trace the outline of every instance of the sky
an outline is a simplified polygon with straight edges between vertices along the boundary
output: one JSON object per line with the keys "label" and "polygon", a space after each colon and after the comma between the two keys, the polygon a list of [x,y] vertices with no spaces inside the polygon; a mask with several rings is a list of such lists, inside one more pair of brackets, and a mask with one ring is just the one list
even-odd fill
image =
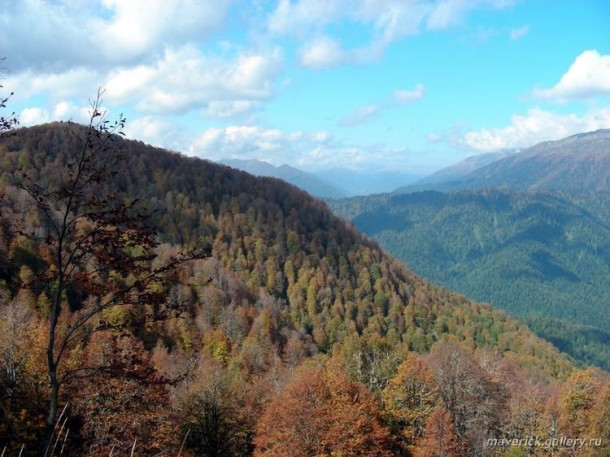
{"label": "sky", "polygon": [[91,101],[102,88],[103,104],[109,120],[125,115],[127,137],[190,155],[210,159],[257,159],[313,171],[329,168],[349,168],[355,170],[387,170],[426,174],[479,153],[524,147],[610,126],[610,0],[57,0],[16,0],[4,3],[0,12],[0,57],[3,57],[0,96],[13,92],[6,109],[18,113],[22,127],[58,120],[87,121]]}

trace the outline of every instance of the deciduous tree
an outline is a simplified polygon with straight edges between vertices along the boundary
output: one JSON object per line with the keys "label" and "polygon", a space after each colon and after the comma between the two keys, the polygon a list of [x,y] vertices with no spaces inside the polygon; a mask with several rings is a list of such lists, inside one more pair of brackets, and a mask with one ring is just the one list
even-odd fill
{"label": "deciduous tree", "polygon": [[336,368],[325,368],[317,366],[304,369],[266,409],[258,423],[256,436],[254,442],[256,447],[254,455],[258,457],[287,456],[301,457],[312,456],[335,456],[354,457],[358,456],[379,457],[394,455],[394,444],[386,428],[382,426],[376,400],[363,385],[351,381]]}
{"label": "deciduous tree", "polygon": [[439,388],[439,393],[444,405],[451,415],[459,438],[467,442],[469,455],[478,456],[488,455],[493,451],[484,446],[486,438],[496,436],[500,429],[502,414],[504,413],[506,396],[501,386],[497,383],[492,381],[489,377],[478,365],[471,354],[461,346],[451,343],[439,343],[430,354],[430,362],[435,373],[436,383]]}
{"label": "deciduous tree", "polygon": [[425,435],[420,441],[414,453],[414,457],[462,457],[464,453],[453,424],[451,416],[447,410],[442,407],[438,407],[430,416],[426,423],[426,428]]}
{"label": "deciduous tree", "polygon": [[401,364],[396,375],[382,392],[384,411],[393,433],[401,438],[402,444],[406,449],[412,449],[416,442],[424,433],[427,420],[440,402],[438,388],[435,383],[434,374],[425,361],[414,353],[409,353],[406,361]]}
{"label": "deciduous tree", "polygon": [[589,427],[593,408],[598,398],[599,388],[599,384],[595,377],[593,368],[585,370],[575,370],[563,385],[559,395],[559,425],[562,432],[571,437],[582,437],[585,431]]}
{"label": "deciduous tree", "polygon": [[163,276],[181,262],[193,257],[188,255],[177,256],[162,266],[152,266],[158,242],[154,232],[146,224],[147,216],[137,202],[128,199],[115,189],[110,189],[108,183],[117,173],[117,166],[123,159],[118,143],[125,121],[122,116],[113,125],[105,119],[100,92],[91,105],[91,115],[88,127],[65,125],[67,150],[59,151],[67,156],[64,170],[49,180],[39,170],[28,168],[23,170],[19,184],[32,198],[43,226],[41,230],[22,230],[22,234],[34,242],[43,253],[48,265],[37,277],[37,287],[42,288],[50,300],[49,321],[46,354],[50,393],[46,436],[42,452],[46,454],[57,416],[60,387],[69,380],[98,368],[93,366],[74,366],[64,370],[64,362],[70,351],[79,346],[95,329],[113,324],[95,318],[110,307],[160,305],[165,299],[164,288],[160,286]]}

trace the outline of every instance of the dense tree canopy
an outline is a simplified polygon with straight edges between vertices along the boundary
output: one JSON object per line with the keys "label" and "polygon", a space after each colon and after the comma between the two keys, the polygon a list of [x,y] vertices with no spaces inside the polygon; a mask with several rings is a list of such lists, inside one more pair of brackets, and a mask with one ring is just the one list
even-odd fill
{"label": "dense tree canopy", "polygon": [[610,323],[610,277],[606,274],[610,263],[610,232],[608,221],[610,210],[610,197],[604,193],[558,195],[544,190],[524,191],[501,189],[486,189],[455,192],[447,194],[431,191],[402,195],[382,195],[348,199],[329,203],[337,213],[351,220],[358,229],[378,240],[383,248],[404,262],[419,275],[474,299],[490,303],[523,320],[537,333],[553,343],[561,350],[582,361],[610,369],[610,335],[607,330]]}
{"label": "dense tree canopy", "polygon": [[[285,439],[306,440],[317,436],[321,454],[368,455],[364,452],[413,454],[419,447],[426,448],[426,429],[455,431],[460,448],[486,456],[480,437],[513,437],[517,415],[534,410],[541,435],[550,433],[554,413],[561,419],[568,411],[553,395],[571,374],[575,364],[507,315],[423,281],[381,251],[380,247],[331,214],[324,204],[277,180],[255,178],[228,168],[116,138],[116,147],[124,157],[100,192],[112,191],[119,201],[128,203],[137,199],[154,213],[149,222],[159,235],[150,268],[160,267],[186,247],[208,249],[211,255],[180,266],[150,285],[163,299],[146,308],[132,304],[105,307],[93,320],[97,331],[65,349],[65,371],[75,368],[84,361],[117,368],[93,372],[87,377],[68,378],[57,403],[63,414],[56,431],[56,454],[62,446],[74,456],[136,451],[139,456],[182,450],[182,455],[264,455],[277,451]],[[53,265],[44,247],[45,223],[41,213],[15,181],[15,172],[21,169],[42,180],[60,179],[69,155],[82,142],[81,125],[53,124],[15,131],[0,137],[0,185],[2,189],[0,232],[0,341],[2,372],[0,439],[12,453],[35,454],[44,425],[49,386],[45,365],[45,339],[52,296],[37,280]],[[65,308],[76,310],[104,297],[109,291],[86,292],[77,282],[60,297]],[[297,414],[282,429],[272,418],[292,403]],[[587,430],[602,430],[605,411],[595,406]],[[605,400],[607,377],[595,370],[596,396]],[[104,274],[117,282],[134,280],[109,268]],[[23,236],[20,232],[39,234],[41,239]],[[95,266],[83,265],[88,274]],[[508,369],[514,376],[501,375]]]}

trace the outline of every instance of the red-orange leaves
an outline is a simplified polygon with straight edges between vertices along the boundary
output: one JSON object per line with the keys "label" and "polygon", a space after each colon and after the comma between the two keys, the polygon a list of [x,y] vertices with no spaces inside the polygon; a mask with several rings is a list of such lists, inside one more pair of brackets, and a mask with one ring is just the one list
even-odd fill
{"label": "red-orange leaves", "polygon": [[257,432],[254,442],[256,449],[254,455],[258,457],[293,456],[331,456],[354,457],[358,456],[383,457],[392,455],[393,442],[386,428],[380,424],[378,407],[375,398],[360,384],[350,381],[343,373],[331,368],[314,367],[306,369],[296,376],[283,392],[270,403],[257,425]]}
{"label": "red-orange leaves", "polygon": [[450,414],[442,407],[438,407],[427,420],[425,436],[420,442],[414,454],[417,457],[460,457],[464,455],[463,450],[456,433]]}

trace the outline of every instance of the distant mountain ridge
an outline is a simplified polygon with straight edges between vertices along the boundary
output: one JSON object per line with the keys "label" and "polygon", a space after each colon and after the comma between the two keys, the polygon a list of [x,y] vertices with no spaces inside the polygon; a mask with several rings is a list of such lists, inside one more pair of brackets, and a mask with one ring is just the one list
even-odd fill
{"label": "distant mountain ridge", "polygon": [[342,168],[325,169],[314,172],[307,172],[287,165],[275,166],[265,161],[254,159],[223,159],[219,163],[247,172],[256,176],[274,177],[285,181],[296,186],[318,198],[332,200],[349,197],[391,192],[400,185],[413,182],[422,177],[420,175],[399,171],[375,170],[361,171]]}
{"label": "distant mountain ridge", "polygon": [[426,190],[430,187],[440,183],[451,183],[462,179],[476,170],[505,157],[512,155],[520,151],[515,149],[475,155],[467,158],[457,163],[444,168],[409,185],[403,186],[396,190],[397,193],[403,193],[408,190],[415,191],[422,190]]}
{"label": "distant mountain ridge", "polygon": [[404,186],[396,190],[397,193],[406,193],[416,190],[433,190],[448,191],[464,189],[475,189],[503,187],[517,189],[544,189],[567,192],[594,192],[610,194],[610,129],[602,129],[597,131],[577,134],[561,140],[544,142],[500,158],[462,175],[451,172],[457,165],[442,170],[418,183],[426,186]]}
{"label": "distant mountain ridge", "polygon": [[257,176],[272,177],[281,179],[300,188],[315,197],[326,199],[334,199],[347,197],[348,193],[339,187],[335,186],[311,173],[306,172],[289,166],[285,164],[277,167],[267,162],[254,159],[247,160],[237,159],[226,159],[219,162],[223,164]]}

